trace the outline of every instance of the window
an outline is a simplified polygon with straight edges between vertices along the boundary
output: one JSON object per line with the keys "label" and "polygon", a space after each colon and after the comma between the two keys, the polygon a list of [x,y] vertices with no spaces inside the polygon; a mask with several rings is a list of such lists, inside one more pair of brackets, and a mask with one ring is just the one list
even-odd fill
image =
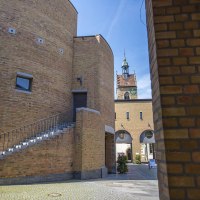
{"label": "window", "polygon": [[124,95],[124,99],[127,100],[129,100],[130,99],[129,94],[129,92],[126,92]]}
{"label": "window", "polygon": [[129,119],[129,112],[126,112],[126,119]]}
{"label": "window", "polygon": [[149,145],[149,150],[150,154],[153,154],[153,144],[151,142]]}
{"label": "window", "polygon": [[141,121],[143,118],[143,114],[144,113],[140,112],[140,117]]}
{"label": "window", "polygon": [[27,74],[23,73],[18,73],[16,79],[16,89],[24,91],[28,91],[29,92],[31,91],[32,81],[32,75]]}

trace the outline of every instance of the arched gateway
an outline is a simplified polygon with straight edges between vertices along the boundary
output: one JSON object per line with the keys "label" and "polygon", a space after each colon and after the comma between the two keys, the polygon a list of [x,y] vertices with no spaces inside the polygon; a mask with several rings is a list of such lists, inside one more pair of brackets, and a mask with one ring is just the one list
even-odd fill
{"label": "arched gateway", "polygon": [[132,150],[132,140],[133,140],[129,132],[125,130],[118,130],[115,135],[116,149],[116,157],[117,159],[118,155],[122,154],[127,156],[128,160],[128,161],[132,162],[133,161]]}
{"label": "arched gateway", "polygon": [[141,147],[141,158],[143,162],[145,162],[149,160],[150,159],[154,159],[155,157],[155,149],[154,147],[155,139],[153,130],[146,130],[142,132],[140,136],[140,142],[142,146]]}

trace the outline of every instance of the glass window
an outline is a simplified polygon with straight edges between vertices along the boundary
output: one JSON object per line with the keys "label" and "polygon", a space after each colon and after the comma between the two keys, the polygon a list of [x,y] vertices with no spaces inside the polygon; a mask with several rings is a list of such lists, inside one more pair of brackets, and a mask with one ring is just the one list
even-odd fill
{"label": "glass window", "polygon": [[31,91],[32,78],[24,77],[17,75],[16,80],[16,89],[27,91]]}
{"label": "glass window", "polygon": [[129,119],[129,112],[126,112],[126,118]]}
{"label": "glass window", "polygon": [[151,142],[149,145],[149,150],[150,154],[153,154],[153,144]]}
{"label": "glass window", "polygon": [[144,113],[140,112],[140,119],[143,119],[143,114]]}
{"label": "glass window", "polygon": [[126,92],[124,95],[124,99],[127,100],[129,100],[130,99],[129,94],[129,92]]}

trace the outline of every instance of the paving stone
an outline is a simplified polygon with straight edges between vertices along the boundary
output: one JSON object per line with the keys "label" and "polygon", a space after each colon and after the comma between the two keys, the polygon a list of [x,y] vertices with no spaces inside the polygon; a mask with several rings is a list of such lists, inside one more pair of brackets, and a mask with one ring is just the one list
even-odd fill
{"label": "paving stone", "polygon": [[[104,179],[100,179],[85,181],[80,181],[74,180],[58,183],[53,183],[49,184],[47,183],[41,184],[25,185],[3,186],[0,187],[0,199],[3,200],[49,200],[53,199],[58,200],[118,200],[158,200],[158,182],[153,175],[156,171],[156,169],[152,170],[153,169],[149,170],[147,165],[129,165],[129,172],[125,175],[118,174],[114,175],[110,175]],[[148,180],[144,180],[146,176]]]}

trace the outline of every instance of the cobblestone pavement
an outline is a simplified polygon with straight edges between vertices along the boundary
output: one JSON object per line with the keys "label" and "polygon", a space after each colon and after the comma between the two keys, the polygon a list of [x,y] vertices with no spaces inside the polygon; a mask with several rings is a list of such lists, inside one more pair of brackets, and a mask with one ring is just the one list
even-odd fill
{"label": "cobblestone pavement", "polygon": [[[130,172],[126,175],[109,175],[107,178],[103,179],[84,181],[77,181],[73,180],[60,183],[50,183],[40,184],[26,185],[4,186],[0,186],[0,200],[113,200],[158,200],[158,184],[152,174],[154,174],[153,171],[145,170],[147,166],[139,165],[130,165],[129,168]],[[146,176],[148,180],[144,180],[145,176]],[[135,172],[135,176],[131,174]],[[153,170],[156,171],[156,169]]]}

